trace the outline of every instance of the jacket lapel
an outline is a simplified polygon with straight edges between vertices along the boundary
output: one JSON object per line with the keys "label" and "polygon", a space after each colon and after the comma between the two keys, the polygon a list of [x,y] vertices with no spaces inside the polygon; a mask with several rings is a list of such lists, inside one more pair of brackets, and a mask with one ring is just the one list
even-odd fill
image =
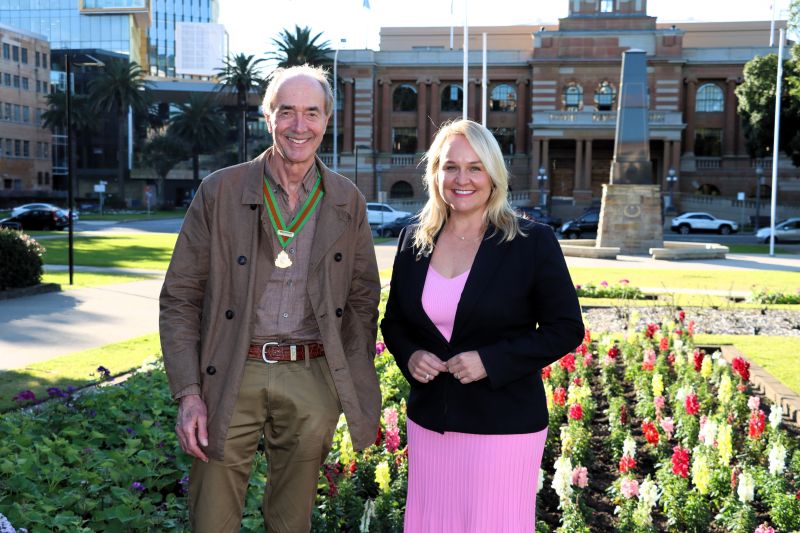
{"label": "jacket lapel", "polygon": [[324,194],[318,208],[318,215],[314,237],[314,243],[311,254],[309,274],[316,270],[322,259],[347,228],[352,216],[346,209],[347,199],[340,187],[333,185],[330,170],[317,158],[316,163],[321,175]]}
{"label": "jacket lapel", "polygon": [[[267,156],[269,149],[246,164],[245,174],[244,178],[245,182],[242,193],[241,202],[244,205],[253,205],[264,206],[263,185],[263,181]],[[273,239],[271,235],[266,235],[261,241],[266,248],[268,257],[274,258],[276,254],[273,243]],[[263,231],[264,221],[258,218],[257,231]],[[266,211],[262,208],[260,211],[262,217],[266,215]],[[267,227],[270,227],[268,221],[266,221]]]}

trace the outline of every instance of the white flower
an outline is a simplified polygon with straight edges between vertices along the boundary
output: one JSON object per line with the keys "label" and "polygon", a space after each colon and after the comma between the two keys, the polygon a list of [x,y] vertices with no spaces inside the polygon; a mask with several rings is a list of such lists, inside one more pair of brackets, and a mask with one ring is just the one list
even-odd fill
{"label": "white flower", "polygon": [[674,341],[673,339],[673,347],[675,351],[679,352],[682,350],[683,346],[683,341],[679,339],[675,339]]}
{"label": "white flower", "polygon": [[711,420],[707,420],[705,424],[702,426],[698,435],[699,440],[707,446],[713,446],[715,440],[718,424]]}
{"label": "white flower", "polygon": [[660,492],[656,483],[647,478],[642,483],[639,488],[639,498],[640,504],[644,506],[649,510],[655,506],[660,496]]}
{"label": "white flower", "polygon": [[543,487],[544,483],[544,478],[545,474],[543,469],[540,468],[539,471],[537,483],[536,493],[538,494]]}
{"label": "white flower", "polygon": [[773,429],[777,429],[780,425],[782,418],[783,411],[781,406],[777,404],[772,404],[769,416],[769,421],[770,425]]}
{"label": "white flower", "polygon": [[739,499],[742,503],[747,503],[753,501],[754,497],[755,482],[751,474],[744,472],[739,477],[739,484],[738,482],[737,492]]}
{"label": "white flower", "polygon": [[555,471],[552,483],[552,487],[562,501],[568,499],[571,495],[573,491],[571,483],[572,473],[572,466],[570,458],[562,456],[555,461]]}
{"label": "white flower", "polygon": [[634,439],[631,435],[628,435],[623,443],[623,456],[630,456],[631,458],[635,458],[636,450],[636,443]]}
{"label": "white flower", "polygon": [[785,463],[787,452],[784,446],[780,444],[775,444],[770,448],[769,455],[769,473],[777,475],[782,474],[785,468]]}

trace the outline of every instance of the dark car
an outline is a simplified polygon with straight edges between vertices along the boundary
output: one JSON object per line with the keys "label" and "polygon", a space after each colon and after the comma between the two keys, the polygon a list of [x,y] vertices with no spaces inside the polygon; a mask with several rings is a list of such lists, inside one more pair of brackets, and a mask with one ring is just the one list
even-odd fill
{"label": "dark car", "polygon": [[401,230],[405,227],[413,223],[415,215],[408,215],[377,226],[376,230],[377,236],[388,237],[392,237],[399,236]]}
{"label": "dark car", "polygon": [[28,231],[35,230],[56,230],[66,228],[69,224],[68,216],[66,211],[56,208],[37,208],[24,211],[16,216],[0,220],[0,226]]}
{"label": "dark car", "polygon": [[591,208],[579,216],[566,222],[561,227],[559,231],[563,237],[570,239],[576,239],[580,238],[586,234],[596,234],[599,223],[599,209]]}
{"label": "dark car", "polygon": [[551,226],[554,230],[558,230],[562,224],[562,220],[557,217],[552,217],[544,212],[541,207],[535,206],[522,206],[515,209],[520,217]]}

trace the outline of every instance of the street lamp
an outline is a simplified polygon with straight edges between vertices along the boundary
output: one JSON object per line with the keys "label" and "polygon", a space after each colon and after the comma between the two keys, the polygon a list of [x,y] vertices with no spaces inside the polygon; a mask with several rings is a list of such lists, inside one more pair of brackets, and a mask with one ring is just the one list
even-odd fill
{"label": "street lamp", "polygon": [[678,179],[676,172],[674,168],[670,168],[668,171],[667,177],[666,179],[668,184],[669,190],[669,209],[671,210],[675,209],[674,206],[674,187]]}
{"label": "street lamp", "polygon": [[544,193],[545,184],[548,178],[545,167],[541,166],[538,171],[537,179],[539,186],[539,193],[540,205],[544,210],[546,203]]}
{"label": "street lamp", "polygon": [[760,225],[760,195],[762,186],[764,179],[764,169],[761,163],[759,162],[755,169],[757,175],[756,196],[756,212],[754,225],[755,227],[755,232],[758,232]]}
{"label": "street lamp", "polygon": [[[339,47],[337,44],[334,55],[333,72],[333,161],[332,168],[334,172],[338,172],[338,120],[337,116],[338,94],[338,79],[337,70]],[[340,38],[340,44],[347,43],[345,38]]]}

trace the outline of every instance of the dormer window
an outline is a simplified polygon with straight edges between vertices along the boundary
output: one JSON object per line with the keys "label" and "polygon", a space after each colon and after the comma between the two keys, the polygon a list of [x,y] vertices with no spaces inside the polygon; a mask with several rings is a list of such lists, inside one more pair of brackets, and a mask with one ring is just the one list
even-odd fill
{"label": "dormer window", "polygon": [[599,0],[599,11],[602,13],[614,13],[614,6],[615,0]]}

